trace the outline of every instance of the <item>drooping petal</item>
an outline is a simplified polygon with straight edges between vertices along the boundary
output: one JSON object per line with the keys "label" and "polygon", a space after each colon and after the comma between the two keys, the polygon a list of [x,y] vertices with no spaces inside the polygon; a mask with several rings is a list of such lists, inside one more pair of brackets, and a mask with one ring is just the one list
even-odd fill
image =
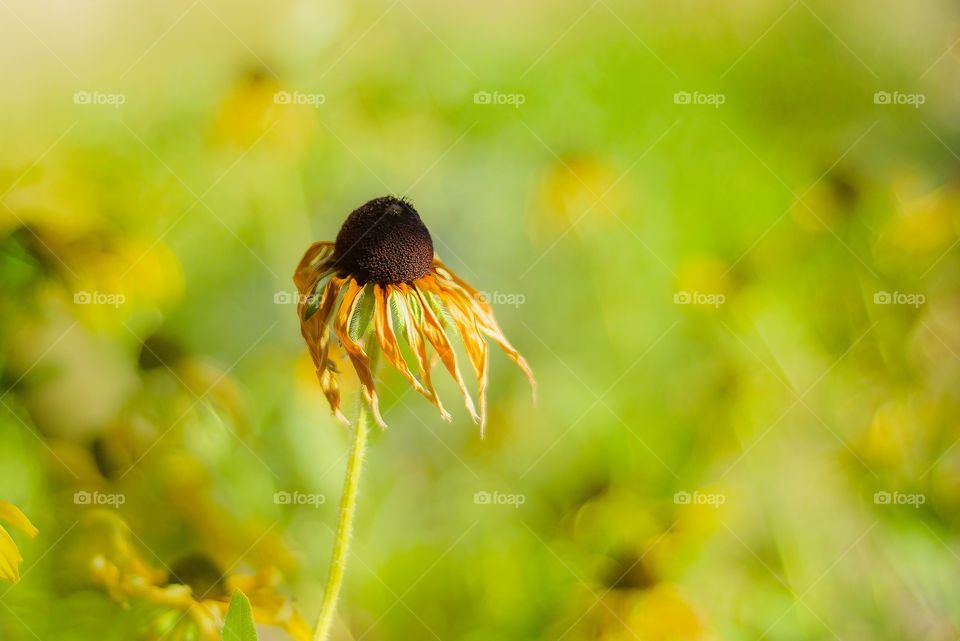
{"label": "drooping petal", "polygon": [[478,327],[485,335],[494,340],[511,360],[521,369],[528,381],[531,388],[531,396],[533,404],[536,405],[537,399],[537,384],[531,369],[527,362],[511,344],[506,338],[494,318],[492,322],[478,321]]}
{"label": "drooping petal", "polygon": [[531,369],[527,362],[509,342],[500,328],[494,316],[492,306],[477,290],[461,279],[438,259],[434,260],[435,279],[440,287],[453,289],[460,292],[473,308],[477,315],[477,326],[484,334],[495,341],[512,361],[519,367],[526,377],[531,387],[532,400],[536,405],[537,385]]}
{"label": "drooping petal", "polygon": [[452,417],[445,409],[432,383],[431,370],[426,351],[425,339],[421,331],[422,313],[415,311],[420,309],[419,298],[404,284],[397,286],[400,290],[400,311],[404,318],[407,340],[417,361],[420,379],[428,392],[428,398],[435,404],[444,420],[451,421]]}
{"label": "drooping petal", "polygon": [[480,406],[480,414],[481,436],[484,432],[486,419],[486,400],[485,393],[487,380],[488,348],[487,344],[477,325],[477,317],[469,303],[460,293],[451,289],[438,288],[439,295],[449,312],[453,321],[456,326],[473,369],[476,376]]}
{"label": "drooping petal", "polygon": [[326,266],[334,254],[334,243],[322,241],[313,243],[303,256],[294,273],[294,282],[302,297],[308,295],[319,276],[326,270]]}
{"label": "drooping petal", "polygon": [[374,284],[375,306],[375,330],[378,342],[384,355],[393,367],[397,369],[416,390],[429,398],[429,394],[423,387],[410,370],[402,354],[394,331],[392,316],[389,303],[389,299],[393,286],[389,285],[383,286]]}
{"label": "drooping petal", "polygon": [[340,410],[340,400],[338,374],[335,363],[329,358],[330,336],[330,320],[344,281],[334,277],[325,286],[320,297],[319,305],[309,318],[304,319],[311,301],[302,295],[298,303],[298,315],[300,319],[301,332],[308,346],[322,390],[336,418],[347,425],[349,422]]}
{"label": "drooping petal", "polygon": [[474,421],[480,423],[480,418],[476,411],[471,395],[465,384],[457,365],[455,353],[444,331],[441,323],[427,298],[433,285],[431,275],[414,281],[413,288],[420,302],[423,316],[422,326],[424,334],[433,346],[447,370],[457,383],[463,395],[466,407]]}
{"label": "drooping petal", "polygon": [[372,415],[379,426],[384,429],[386,426],[381,416],[369,359],[360,343],[353,340],[349,334],[349,323],[354,311],[355,306],[363,289],[355,280],[349,278],[345,293],[334,322],[334,331],[347,353],[359,377],[364,395],[370,406]]}

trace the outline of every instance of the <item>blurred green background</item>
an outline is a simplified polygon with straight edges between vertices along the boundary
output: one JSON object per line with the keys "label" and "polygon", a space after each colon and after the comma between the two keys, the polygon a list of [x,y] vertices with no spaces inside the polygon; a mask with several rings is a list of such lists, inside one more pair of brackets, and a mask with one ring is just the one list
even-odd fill
{"label": "blurred green background", "polygon": [[[948,3],[786,2],[464,1],[82,2],[3,0],[0,5],[4,107],[0,115],[0,377],[0,498],[18,504],[42,531],[35,541],[14,534],[24,557],[22,582],[0,586],[0,639],[145,639],[143,611],[115,603],[89,579],[97,523],[120,516],[141,555],[159,571],[198,553],[233,573],[278,568],[279,587],[313,623],[322,593],[350,433],[332,419],[313,376],[290,299],[292,270],[311,241],[332,238],[351,209],[383,193],[408,194],[429,226],[440,258],[477,288],[491,294],[500,323],[539,377],[540,403],[533,408],[522,376],[499,351],[491,350],[490,423],[482,441],[446,377],[437,377],[455,422],[447,424],[392,371],[380,370],[388,431],[373,435],[336,639],[369,640],[954,640],[960,633],[960,396],[959,128],[960,8]],[[284,504],[277,491],[319,504]]]}

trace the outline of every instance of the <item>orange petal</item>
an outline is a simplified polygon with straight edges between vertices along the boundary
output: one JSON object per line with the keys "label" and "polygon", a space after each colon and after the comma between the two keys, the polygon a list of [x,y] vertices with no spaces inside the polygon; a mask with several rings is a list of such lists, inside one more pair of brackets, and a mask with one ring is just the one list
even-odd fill
{"label": "orange petal", "polygon": [[368,402],[375,420],[382,429],[386,426],[380,414],[378,400],[369,360],[361,344],[354,341],[349,335],[349,322],[360,294],[363,289],[355,280],[349,279],[346,291],[334,322],[334,330],[349,357],[360,380],[364,395]]}
{"label": "orange petal", "polygon": [[316,281],[316,275],[324,271],[323,266],[332,257],[334,249],[334,243],[322,241],[312,244],[305,253],[294,273],[294,281],[301,295],[307,295],[312,288]]}
{"label": "orange petal", "polygon": [[490,303],[475,289],[444,265],[439,259],[435,257],[433,266],[434,272],[434,279],[440,288],[458,292],[469,304],[476,314],[477,327],[485,335],[497,342],[507,355],[524,373],[530,384],[533,401],[536,405],[537,385],[531,370],[526,361],[508,341],[497,323]]}
{"label": "orange petal", "polygon": [[480,415],[481,437],[484,431],[486,418],[486,401],[485,394],[487,378],[488,346],[477,325],[477,317],[468,301],[464,300],[462,294],[453,290],[441,289],[439,295],[444,302],[457,328],[476,377],[480,404]]}
{"label": "orange petal", "polygon": [[509,342],[504,335],[494,319],[491,325],[485,322],[479,322],[478,326],[482,332],[495,341],[512,361],[519,367],[526,377],[531,387],[531,396],[533,404],[536,405],[537,399],[537,384],[531,369],[527,362]]}
{"label": "orange petal", "polygon": [[298,304],[298,314],[300,319],[301,331],[315,365],[315,370],[323,392],[336,418],[346,424],[350,424],[340,410],[340,398],[336,367],[329,357],[330,335],[330,322],[337,298],[342,288],[343,280],[333,277],[323,290],[318,309],[308,320],[303,320],[309,301],[302,296]]}
{"label": "orange petal", "polygon": [[451,288],[460,292],[469,302],[477,314],[477,325],[481,332],[495,341],[507,355],[522,371],[530,384],[533,403],[536,404],[537,390],[537,385],[531,369],[526,361],[505,337],[496,320],[491,305],[471,286],[442,264],[440,260],[435,258],[434,267],[439,287]]}
{"label": "orange petal", "polygon": [[429,341],[433,346],[448,371],[457,383],[464,397],[465,404],[474,421],[480,423],[480,418],[476,411],[472,398],[458,369],[455,353],[447,337],[424,292],[429,292],[433,284],[431,276],[415,280],[413,289],[421,303],[424,321],[423,326],[423,331]]}

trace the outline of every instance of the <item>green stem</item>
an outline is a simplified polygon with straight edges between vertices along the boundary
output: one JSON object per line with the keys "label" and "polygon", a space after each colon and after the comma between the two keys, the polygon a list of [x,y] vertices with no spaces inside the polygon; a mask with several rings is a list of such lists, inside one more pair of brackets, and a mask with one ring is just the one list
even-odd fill
{"label": "green stem", "polygon": [[367,442],[369,415],[369,411],[365,400],[361,397],[357,419],[354,426],[355,435],[347,467],[340,505],[338,522],[332,554],[331,564],[319,619],[314,637],[315,641],[327,641],[334,621],[339,593],[342,585],[352,532],[362,465]]}

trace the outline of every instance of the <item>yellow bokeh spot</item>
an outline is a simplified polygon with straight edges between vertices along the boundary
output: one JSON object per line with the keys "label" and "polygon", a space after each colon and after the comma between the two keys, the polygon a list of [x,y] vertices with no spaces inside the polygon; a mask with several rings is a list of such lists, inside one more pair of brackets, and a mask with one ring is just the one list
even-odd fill
{"label": "yellow bokeh spot", "polygon": [[881,231],[877,249],[884,256],[895,256],[902,253],[918,254],[944,250],[957,239],[954,227],[953,214],[960,202],[957,194],[949,190],[939,189],[920,197],[904,202],[899,212],[890,219]]}
{"label": "yellow bokeh spot", "polygon": [[540,182],[539,198],[540,225],[564,228],[583,217],[596,221],[615,220],[616,216],[625,217],[630,200],[630,193],[625,178],[621,180],[622,172],[618,171],[609,163],[597,157],[585,155],[573,155],[553,163],[546,169]]}
{"label": "yellow bokeh spot", "polygon": [[298,157],[309,148],[311,140],[317,129],[316,110],[321,107],[326,98],[319,94],[309,94],[286,89],[263,71],[251,75],[239,84],[222,102],[214,126],[214,137],[218,142],[231,144],[246,150],[255,144],[270,147],[286,155]]}
{"label": "yellow bokeh spot", "polygon": [[701,256],[685,261],[678,270],[678,284],[675,302],[680,304],[714,308],[718,308],[726,303],[732,288],[730,273],[730,267],[726,262],[711,256]]}

